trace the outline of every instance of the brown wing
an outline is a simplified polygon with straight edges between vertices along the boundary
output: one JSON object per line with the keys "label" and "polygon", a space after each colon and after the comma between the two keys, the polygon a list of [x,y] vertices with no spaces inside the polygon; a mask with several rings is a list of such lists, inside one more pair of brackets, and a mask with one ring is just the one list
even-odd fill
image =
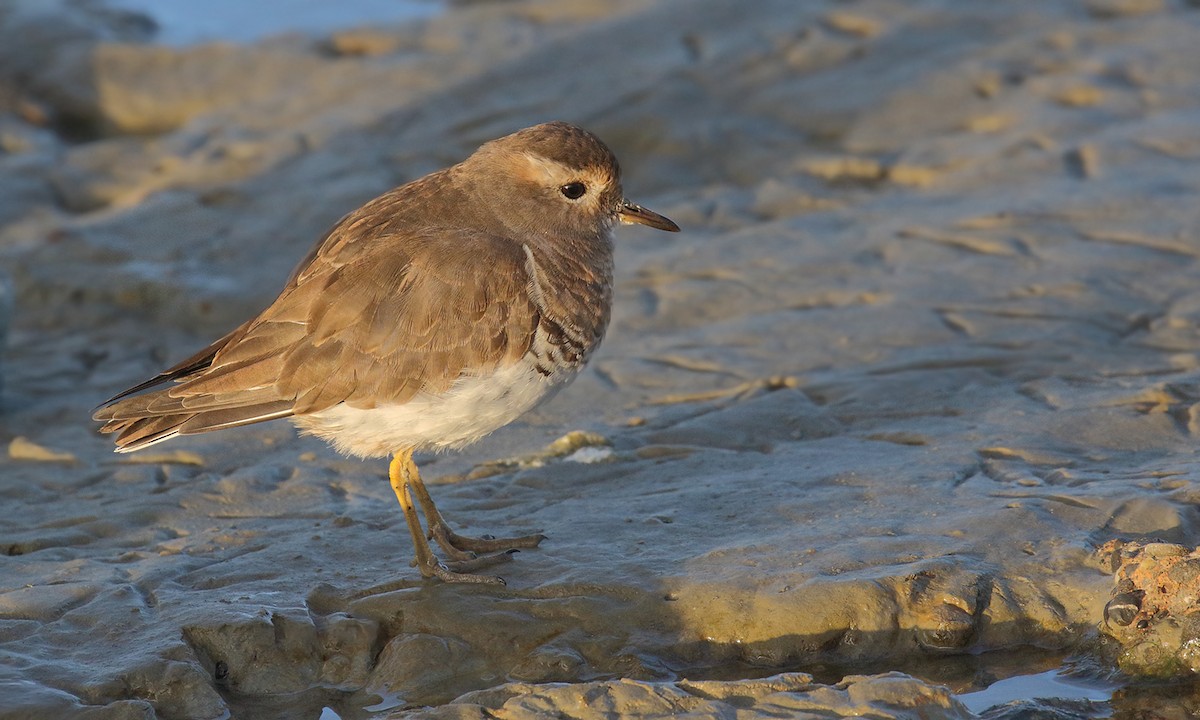
{"label": "brown wing", "polygon": [[[484,374],[527,353],[539,317],[528,291],[529,282],[520,245],[502,238],[463,231],[441,230],[406,236],[383,234],[360,244],[353,253],[314,253],[300,268],[278,299],[264,312],[191,359],[116,398],[94,415],[107,422],[102,432],[118,432],[118,450],[133,450],[178,434],[191,434],[298,414],[317,412],[342,402],[358,408],[405,402],[419,391],[442,392],[463,374]],[[128,395],[175,379],[175,385],[139,395]],[[322,243],[322,250],[338,241],[337,230]]]}

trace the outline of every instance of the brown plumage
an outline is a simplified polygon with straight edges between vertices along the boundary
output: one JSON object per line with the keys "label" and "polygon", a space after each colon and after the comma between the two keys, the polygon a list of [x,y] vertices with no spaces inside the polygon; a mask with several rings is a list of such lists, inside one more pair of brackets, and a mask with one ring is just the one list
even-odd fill
{"label": "brown plumage", "polygon": [[448,570],[432,556],[413,506],[413,493],[423,507],[430,534],[462,569],[508,556],[502,553],[475,559],[474,552],[536,545],[541,536],[483,542],[452,535],[430,500],[411,460],[413,450],[463,446],[548,398],[574,377],[603,337],[611,305],[612,261],[611,229],[616,222],[635,222],[666,230],[679,230],[670,220],[623,200],[617,159],[594,135],[564,123],[547,123],[487,143],[464,162],[392,190],[346,216],[306,255],[271,306],[199,353],[113,398],[94,413],[104,432],[115,433],[118,452],[133,451],[170,438],[285,417],[346,453],[367,456],[394,454],[390,476],[412,532],[422,573],[460,582],[497,580]]}

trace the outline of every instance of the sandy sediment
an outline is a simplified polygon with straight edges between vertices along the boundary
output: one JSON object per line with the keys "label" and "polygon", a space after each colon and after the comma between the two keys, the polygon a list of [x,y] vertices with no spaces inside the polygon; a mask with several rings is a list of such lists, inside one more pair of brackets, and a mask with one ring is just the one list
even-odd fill
{"label": "sandy sediment", "polygon": [[[1200,14],[1187,3],[864,1],[849,4],[530,1],[464,4],[431,21],[245,46],[151,47],[138,20],[56,3],[0,3],[0,254],[13,283],[0,458],[0,717],[206,718],[319,715],[325,705],[348,717],[400,712],[517,717],[581,707],[582,698],[653,713],[719,713],[727,697],[760,714],[810,707],[852,715],[855,691],[889,693],[892,717],[966,717],[941,689],[885,675],[823,685],[790,673],[749,687],[719,681],[822,666],[910,669],[930,658],[1016,648],[1073,649],[1094,641],[1114,579],[1095,549],[1113,539],[1198,544],[1196,441],[1200,387],[1197,357],[1200,118]],[[333,220],[381,191],[461,158],[486,139],[550,118],[582,123],[607,139],[623,162],[627,193],[685,227],[677,237],[621,230],[614,321],[604,346],[579,382],[528,418],[460,454],[424,458],[422,466],[448,519],[471,533],[544,532],[550,540],[503,567],[505,590],[422,583],[382,464],[347,460],[280,423],[185,440],[118,458],[88,420],[91,406],[223,333],[272,297],[294,263]],[[605,450],[541,452],[571,429],[598,434]]]}

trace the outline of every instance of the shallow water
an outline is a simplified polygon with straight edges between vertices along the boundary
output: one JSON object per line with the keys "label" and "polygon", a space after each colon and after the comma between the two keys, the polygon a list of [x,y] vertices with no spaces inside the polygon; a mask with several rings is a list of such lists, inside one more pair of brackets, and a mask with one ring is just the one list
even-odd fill
{"label": "shallow water", "polygon": [[202,2],[162,2],[158,0],[107,0],[111,7],[143,13],[154,19],[159,29],[154,39],[163,44],[180,46],[212,41],[249,43],[285,33],[318,34],[361,25],[395,23],[430,16],[440,11],[441,3],[437,0],[357,0],[347,3],[331,3],[324,0],[265,0],[249,3],[238,0],[206,0]]}
{"label": "shallow water", "polygon": [[1131,689],[1130,680],[1101,665],[1089,654],[1071,655],[1029,647],[983,653],[924,657],[907,661],[856,666],[835,665],[789,669],[811,672],[817,682],[836,685],[845,675],[900,671],[930,684],[947,687],[972,713],[981,714],[996,708],[989,718],[1023,717],[1012,713],[1029,704],[1046,701],[1050,706],[1068,705],[1078,718],[1105,718],[1113,715],[1113,697]]}
{"label": "shallow water", "polygon": [[1059,668],[1035,674],[1014,676],[1000,680],[982,690],[958,695],[958,699],[973,712],[979,713],[995,706],[1026,699],[1050,699],[1081,700],[1097,703],[1109,703],[1117,686],[1109,683],[1082,680],[1072,677]]}

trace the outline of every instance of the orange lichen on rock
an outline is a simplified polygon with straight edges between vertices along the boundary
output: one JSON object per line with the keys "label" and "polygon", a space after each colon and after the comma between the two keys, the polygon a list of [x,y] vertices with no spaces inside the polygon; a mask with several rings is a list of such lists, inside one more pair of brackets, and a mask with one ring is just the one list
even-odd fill
{"label": "orange lichen on rock", "polygon": [[1200,555],[1200,550],[1169,543],[1113,541],[1103,544],[1097,554],[1114,573],[1115,583],[1111,599],[1106,606],[1100,629],[1107,641],[1115,641],[1114,658],[1121,670],[1131,674],[1164,677],[1200,674]]}

